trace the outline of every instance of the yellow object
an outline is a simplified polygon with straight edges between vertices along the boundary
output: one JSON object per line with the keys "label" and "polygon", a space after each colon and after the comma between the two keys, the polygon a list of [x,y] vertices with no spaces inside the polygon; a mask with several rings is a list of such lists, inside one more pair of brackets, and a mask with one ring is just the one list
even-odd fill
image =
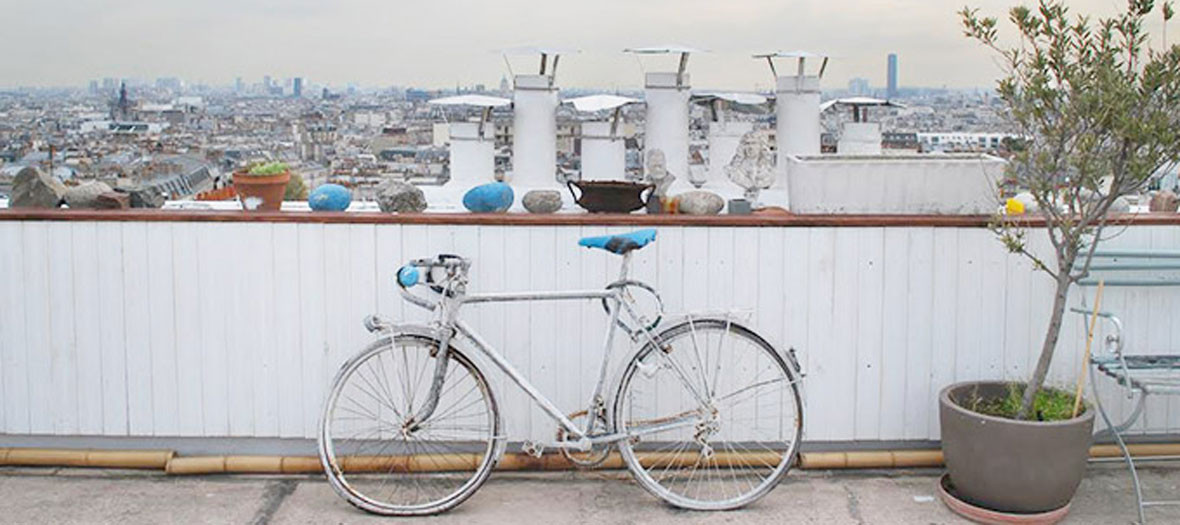
{"label": "yellow object", "polygon": [[1005,209],[1007,215],[1021,215],[1025,213],[1026,209],[1024,203],[1014,198],[1008,198],[1006,202]]}
{"label": "yellow object", "polygon": [[1097,289],[1095,303],[1087,334],[1085,350],[1077,383],[1075,395],[1075,400],[1072,417],[1076,418],[1081,406],[1083,387],[1091,356],[1091,346],[1093,338],[1101,303],[1102,295],[1104,287],[1104,279],[1099,281]]}

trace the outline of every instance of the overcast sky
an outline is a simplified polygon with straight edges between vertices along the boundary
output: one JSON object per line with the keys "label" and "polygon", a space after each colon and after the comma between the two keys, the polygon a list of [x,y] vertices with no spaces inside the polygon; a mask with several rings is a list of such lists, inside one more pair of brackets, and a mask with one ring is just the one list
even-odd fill
{"label": "overcast sky", "polygon": [[[643,68],[671,68],[671,59],[639,61],[620,52],[624,47],[680,43],[713,51],[690,60],[694,86],[745,90],[770,88],[772,81],[766,64],[749,58],[750,52],[777,49],[823,50],[834,56],[824,82],[826,87],[842,87],[853,77],[867,77],[875,87],[884,84],[887,53],[900,56],[900,81],[903,86],[991,87],[998,71],[992,55],[962,35],[955,12],[962,3],[951,0],[397,0],[0,0],[4,21],[0,33],[0,86],[84,85],[88,80],[105,77],[153,78],[174,75],[190,82],[229,84],[237,76],[252,84],[268,74],[276,78],[303,76],[315,83],[439,87],[483,83],[494,87],[508,70],[496,48],[536,44],[579,48],[583,53],[561,59],[558,85],[601,88],[639,87]],[[1125,6],[1125,0],[1069,0],[1072,9],[1106,16]],[[976,0],[970,3],[1000,17],[1014,0]],[[517,72],[535,70],[535,61],[517,57],[512,64]],[[1157,33],[1162,23],[1154,18],[1149,27]]]}

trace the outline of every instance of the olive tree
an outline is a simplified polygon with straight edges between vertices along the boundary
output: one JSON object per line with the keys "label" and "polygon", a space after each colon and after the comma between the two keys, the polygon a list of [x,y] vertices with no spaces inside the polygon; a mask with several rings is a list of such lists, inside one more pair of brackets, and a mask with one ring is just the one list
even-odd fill
{"label": "olive tree", "polygon": [[[1011,126],[1025,138],[1023,147],[1014,152],[1006,173],[1009,182],[1030,193],[1040,214],[1036,217],[998,216],[993,223],[994,232],[1011,252],[1021,254],[1054,280],[1055,289],[1051,315],[1035,369],[1025,388],[1017,419],[1028,419],[1036,394],[1042,388],[1057,345],[1070,286],[1087,275],[1095,249],[1112,219],[1111,208],[1120,197],[1139,193],[1160,168],[1174,162],[1180,154],[1180,45],[1161,50],[1152,49],[1145,23],[1157,9],[1153,0],[1128,0],[1126,9],[1113,17],[1094,20],[1087,16],[1074,16],[1060,0],[1041,0],[1036,8],[1012,7],[1007,16],[1019,35],[1015,44],[1001,44],[997,34],[997,19],[980,16],[977,9],[964,8],[959,14],[966,36],[997,52],[1005,71],[996,88]],[[1043,227],[1052,248],[1052,257],[1040,255],[1027,244],[1029,230]],[[1159,11],[1165,24],[1174,14],[1169,1]]]}

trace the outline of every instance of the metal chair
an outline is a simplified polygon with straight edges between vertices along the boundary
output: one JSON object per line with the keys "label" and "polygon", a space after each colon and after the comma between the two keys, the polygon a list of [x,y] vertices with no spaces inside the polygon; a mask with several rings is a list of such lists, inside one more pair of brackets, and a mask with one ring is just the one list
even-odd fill
{"label": "metal chair", "polygon": [[[1094,356],[1090,363],[1095,370],[1091,377],[1095,403],[1107,428],[1095,434],[1096,439],[1110,434],[1119,446],[1131,475],[1136,498],[1139,523],[1146,523],[1145,507],[1168,505],[1180,505],[1180,500],[1145,500],[1135,464],[1147,458],[1132,458],[1123,435],[1142,415],[1148,395],[1180,395],[1180,354],[1142,355],[1124,353],[1124,322],[1111,311],[1100,311],[1096,314],[1113,328],[1104,341],[1105,352]],[[1117,250],[1095,252],[1089,275],[1077,283],[1083,287],[1093,287],[1102,282],[1107,287],[1180,287],[1180,276],[1174,272],[1180,269],[1180,251]],[[1122,423],[1114,424],[1097,394],[1097,377],[1100,373],[1124,387],[1128,399],[1138,398],[1130,415]],[[1071,308],[1072,312],[1088,316],[1095,312],[1083,305],[1079,308]],[[1160,456],[1149,459],[1180,459]]]}

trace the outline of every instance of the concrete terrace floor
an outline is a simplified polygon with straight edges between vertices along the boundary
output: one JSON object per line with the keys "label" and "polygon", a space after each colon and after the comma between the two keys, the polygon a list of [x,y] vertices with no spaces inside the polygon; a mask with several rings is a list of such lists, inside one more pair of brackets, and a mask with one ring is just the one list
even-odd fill
{"label": "concrete terrace floor", "polygon": [[[891,471],[795,471],[768,497],[742,510],[718,513],[687,512],[671,508],[653,499],[622,471],[565,473],[496,473],[476,495],[448,514],[413,521],[438,524],[525,523],[597,524],[602,523],[713,523],[936,524],[967,523],[949,512],[936,497],[934,486],[939,470],[895,470]],[[0,523],[108,523],[124,525],[146,523],[258,523],[290,524],[319,523],[395,523],[406,520],[365,515],[337,497],[322,478],[311,476],[221,476],[171,477],[161,473],[118,470],[52,469],[0,467]],[[1132,523],[1135,516],[1127,472],[1115,465],[1092,465],[1065,523],[1086,524]],[[1143,471],[1145,481],[1156,495],[1180,495],[1180,468],[1148,468]],[[1180,523],[1180,507],[1165,507],[1149,511],[1150,522]]]}

